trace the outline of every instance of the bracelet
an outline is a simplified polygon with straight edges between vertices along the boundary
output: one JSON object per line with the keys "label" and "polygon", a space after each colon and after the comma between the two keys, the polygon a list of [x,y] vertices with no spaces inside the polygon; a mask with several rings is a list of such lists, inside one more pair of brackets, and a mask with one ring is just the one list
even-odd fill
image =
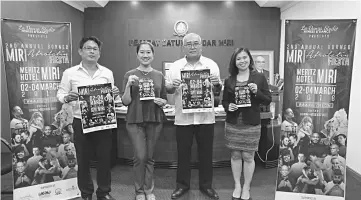
{"label": "bracelet", "polygon": [[65,95],[64,100],[65,103],[69,103],[66,98],[66,97]]}

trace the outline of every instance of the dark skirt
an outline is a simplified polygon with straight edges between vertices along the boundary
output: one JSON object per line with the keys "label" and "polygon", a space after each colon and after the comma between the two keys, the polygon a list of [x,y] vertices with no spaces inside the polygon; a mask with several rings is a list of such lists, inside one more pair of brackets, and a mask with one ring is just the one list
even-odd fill
{"label": "dark skirt", "polygon": [[243,151],[251,152],[258,151],[258,147],[261,133],[261,125],[253,125],[245,124],[243,123],[241,115],[240,115],[237,121],[237,124],[225,123],[225,133],[226,147],[227,147],[232,150]]}

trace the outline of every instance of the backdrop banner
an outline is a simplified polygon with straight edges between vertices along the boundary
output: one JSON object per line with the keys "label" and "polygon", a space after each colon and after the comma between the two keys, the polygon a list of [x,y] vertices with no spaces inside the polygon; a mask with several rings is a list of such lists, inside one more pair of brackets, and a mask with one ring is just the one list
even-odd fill
{"label": "backdrop banner", "polygon": [[356,20],[286,20],[285,41],[285,56],[283,110],[283,121],[281,125],[281,134],[279,162],[276,192],[276,200],[292,199],[297,200],[305,199],[320,200],[345,200],[346,174],[346,153],[348,126],[348,119],[353,61],[356,30]]}
{"label": "backdrop banner", "polygon": [[77,166],[75,146],[73,142],[72,109],[62,104],[57,100],[56,95],[63,71],[71,66],[71,23],[42,22],[2,19],[1,24],[2,28],[1,33],[2,37],[3,57],[6,75],[11,120],[10,125],[13,156],[14,200],[27,199],[31,200],[38,199],[66,199],[78,197],[80,193],[77,186]]}

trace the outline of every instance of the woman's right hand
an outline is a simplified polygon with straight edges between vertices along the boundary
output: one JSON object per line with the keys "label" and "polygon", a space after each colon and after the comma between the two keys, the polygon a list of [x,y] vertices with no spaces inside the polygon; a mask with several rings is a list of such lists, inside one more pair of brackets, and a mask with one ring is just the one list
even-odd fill
{"label": "woman's right hand", "polygon": [[127,85],[130,86],[134,85],[136,82],[137,81],[139,80],[139,77],[135,75],[130,75],[128,78],[128,80]]}
{"label": "woman's right hand", "polygon": [[237,110],[238,108],[236,104],[232,103],[230,103],[228,109],[228,111],[232,112]]}

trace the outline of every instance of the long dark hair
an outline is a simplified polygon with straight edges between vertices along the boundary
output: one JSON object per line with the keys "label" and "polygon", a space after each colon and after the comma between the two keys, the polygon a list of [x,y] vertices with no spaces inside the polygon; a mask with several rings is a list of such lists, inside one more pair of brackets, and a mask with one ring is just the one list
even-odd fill
{"label": "long dark hair", "polygon": [[247,53],[250,59],[250,61],[249,68],[251,72],[254,68],[254,62],[251,54],[249,50],[249,49],[242,47],[240,48],[236,48],[231,57],[231,58],[229,66],[229,72],[231,76],[237,76],[237,75],[239,71],[238,67],[236,65],[236,58],[239,53],[243,52],[243,51]]}

